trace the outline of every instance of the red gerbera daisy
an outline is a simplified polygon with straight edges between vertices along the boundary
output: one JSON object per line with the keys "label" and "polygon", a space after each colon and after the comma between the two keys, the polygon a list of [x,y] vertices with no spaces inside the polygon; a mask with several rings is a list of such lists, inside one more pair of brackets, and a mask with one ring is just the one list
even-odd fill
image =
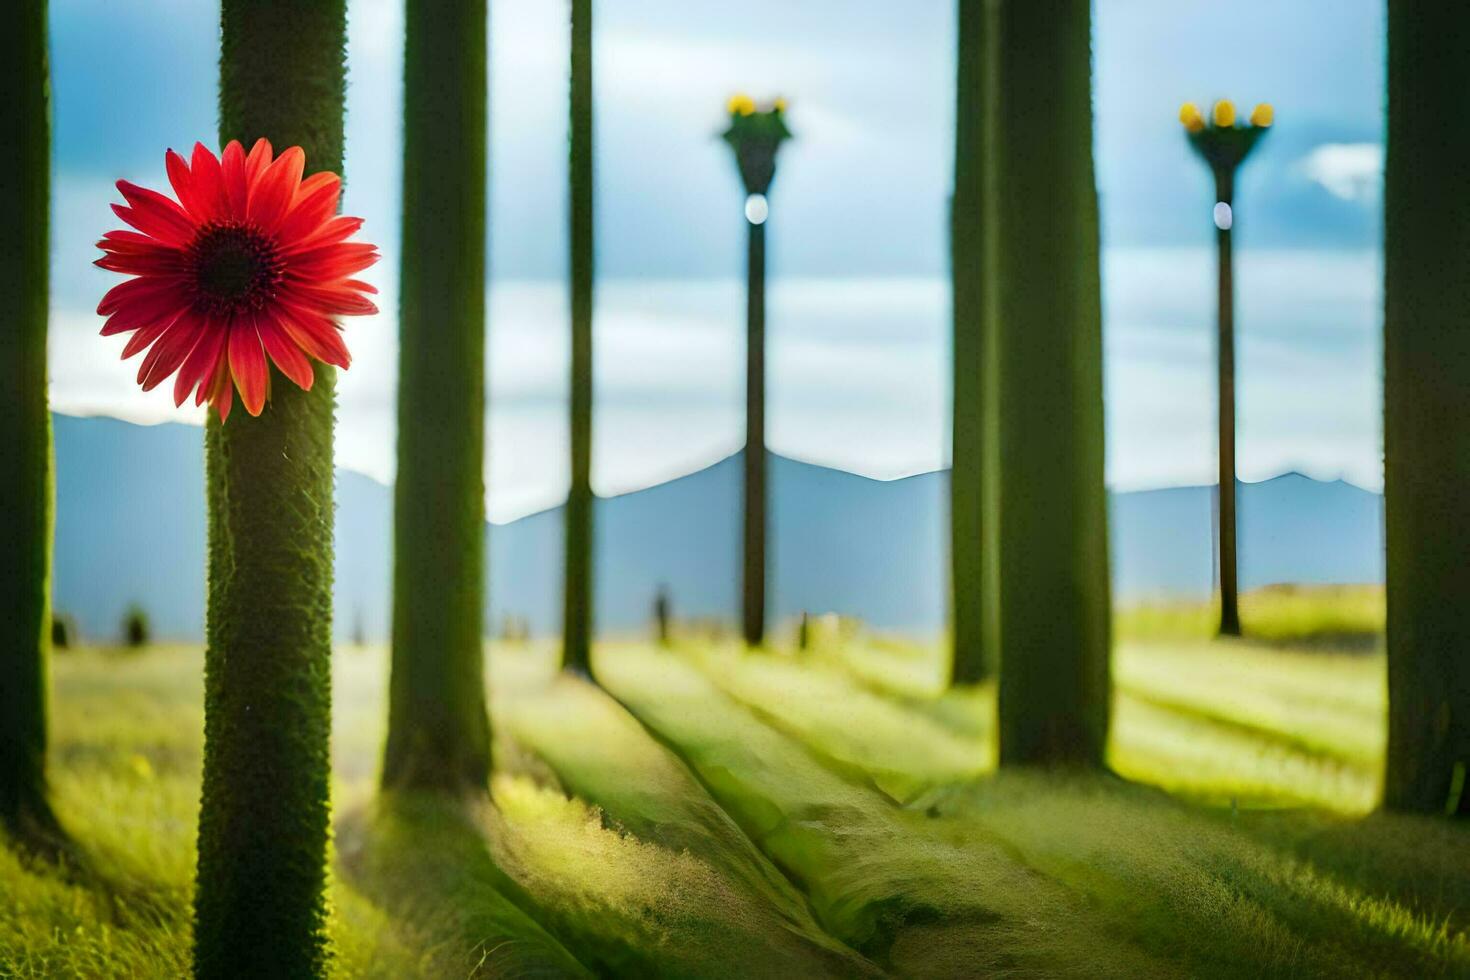
{"label": "red gerbera daisy", "polygon": [[261,138],[247,155],[238,141],[231,141],[219,159],[202,144],[195,144],[190,163],[170,149],[166,155],[167,172],[178,201],[120,179],[116,184],[129,206],[113,205],[113,212],[138,231],[110,231],[97,245],[108,254],[94,263],[104,269],[137,276],[110,289],[97,308],[107,318],[102,336],[133,332],[121,355],[125,359],[148,348],[137,377],[146,392],[176,373],[173,398],[179,406],[194,392],[196,405],[209,400],[223,421],[229,414],[236,386],[247,412],[259,416],[269,393],[271,363],[304,390],[315,380],[310,357],[345,369],[351,361],[335,317],[377,313],[377,307],[362,294],[377,292],[371,285],[349,277],[377,261],[376,246],[345,241],[363,224],[360,218],[335,216],[341,185],[338,175],[322,171],[302,180],[306,155],[295,146],[274,157],[270,143]]}

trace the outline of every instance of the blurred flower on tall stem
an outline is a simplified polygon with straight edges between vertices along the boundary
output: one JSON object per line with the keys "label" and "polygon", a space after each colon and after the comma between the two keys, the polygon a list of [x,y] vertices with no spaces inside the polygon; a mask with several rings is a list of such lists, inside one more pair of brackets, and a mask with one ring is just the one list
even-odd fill
{"label": "blurred flower on tall stem", "polygon": [[1274,121],[1274,108],[1268,103],[1257,104],[1245,125],[1238,125],[1236,109],[1231,100],[1219,100],[1212,106],[1208,123],[1197,104],[1184,102],[1178,117],[1192,148],[1210,169],[1216,190],[1212,218],[1216,229],[1218,292],[1217,318],[1218,444],[1217,558],[1221,604],[1219,634],[1236,637],[1241,633],[1238,599],[1236,504],[1235,398],[1232,231],[1235,224],[1234,175]]}
{"label": "blurred flower on tall stem", "polygon": [[744,637],[748,645],[757,646],[763,642],[765,627],[766,570],[765,549],[767,514],[766,496],[764,279],[765,275],[765,227],[770,211],[767,195],[775,174],[777,150],[792,135],[785,122],[787,101],[778,97],[761,108],[749,95],[737,94],[728,100],[729,125],[722,137],[734,151],[737,169],[747,195],[744,208],[748,234],[747,287],[747,389],[746,442],[744,454],[743,590],[742,624]]}

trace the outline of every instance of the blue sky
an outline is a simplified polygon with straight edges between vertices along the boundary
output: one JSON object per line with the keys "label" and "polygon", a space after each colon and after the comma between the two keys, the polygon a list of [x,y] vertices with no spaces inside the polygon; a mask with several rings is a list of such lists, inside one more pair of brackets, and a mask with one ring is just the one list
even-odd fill
{"label": "blue sky", "polygon": [[[949,186],[953,105],[953,4],[947,0],[753,0],[742,5],[666,0],[621,0],[597,4],[599,422],[594,466],[597,489],[612,493],[697,468],[741,443],[741,201],[727,149],[716,140],[724,99],[734,90],[789,96],[793,130],[771,198],[771,443],[778,451],[886,478],[944,465],[947,439],[947,301],[943,218]],[[1237,214],[1242,477],[1255,480],[1289,468],[1380,486],[1378,183],[1382,134],[1383,9],[1380,2],[1098,0],[1095,18],[1096,139],[1104,237],[1110,482],[1123,488],[1211,480],[1213,443],[1209,182],[1183,141],[1174,115],[1181,100],[1273,101],[1279,122],[1242,175]],[[137,5],[94,0],[55,0],[52,16],[56,141],[53,396],[58,409],[148,420],[198,417],[131,388],[133,368],[115,361],[122,342],[97,338],[92,308],[111,277],[89,266],[117,176],[163,186],[162,151],[214,135],[216,7],[186,0]],[[556,502],[565,484],[565,4],[556,0],[492,0],[489,502],[499,520]],[[341,382],[340,462],[391,479],[395,360],[401,15],[396,2],[355,0],[350,5],[347,209],[368,219],[364,235],[385,249],[372,278],[385,290],[383,315],[348,325],[356,362]]]}

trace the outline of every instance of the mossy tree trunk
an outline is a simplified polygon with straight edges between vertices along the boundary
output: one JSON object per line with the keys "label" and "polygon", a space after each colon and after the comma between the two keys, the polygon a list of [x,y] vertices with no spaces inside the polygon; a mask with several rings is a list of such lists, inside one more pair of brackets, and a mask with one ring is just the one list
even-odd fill
{"label": "mossy tree trunk", "polygon": [[594,499],[590,483],[592,442],[593,384],[594,193],[592,0],[571,0],[570,131],[569,182],[571,321],[570,433],[571,481],[565,514],[564,663],[568,668],[589,674],[593,600],[592,569]]}
{"label": "mossy tree trunk", "polygon": [[1390,0],[1388,11],[1388,134],[1385,182],[1385,462],[1389,719],[1385,805],[1399,810],[1470,815],[1466,778],[1470,760],[1470,517],[1465,495],[1470,483],[1470,200],[1465,193],[1470,174],[1470,134],[1461,124],[1465,52],[1470,49],[1470,9],[1461,4],[1424,4]]}
{"label": "mossy tree trunk", "polygon": [[971,685],[994,675],[994,651],[988,647],[986,635],[986,553],[990,542],[983,518],[986,440],[985,373],[991,366],[985,352],[985,228],[983,202],[986,173],[983,132],[991,89],[986,76],[989,66],[985,49],[987,0],[958,0],[954,193],[951,205],[952,347],[953,384],[952,463],[950,482],[952,634],[952,682]]}
{"label": "mossy tree trunk", "polygon": [[394,620],[389,729],[383,774],[384,787],[476,794],[486,793],[490,759],[483,667],[485,256],[486,219],[487,17],[485,0],[408,0],[405,49],[403,217],[398,408],[398,471],[395,494]]}
{"label": "mossy tree trunk", "polygon": [[9,5],[0,17],[0,131],[8,135],[0,148],[0,228],[0,293],[7,299],[0,320],[0,444],[6,461],[0,465],[0,665],[0,825],[24,844],[59,833],[46,797],[47,682],[50,647],[50,584],[53,514],[53,459],[47,396],[47,334],[49,262],[49,190],[50,134],[46,3],[37,0]]}
{"label": "mossy tree trunk", "polygon": [[988,162],[995,168],[988,214],[994,225],[994,319],[1001,385],[998,414],[1000,611],[999,743],[1002,764],[1098,766],[1103,760],[1109,713],[1109,600],[1104,472],[1098,215],[1092,156],[1090,3],[1084,0],[1039,4],[1024,0],[999,0],[993,8],[996,108],[988,133]]}
{"label": "mossy tree trunk", "polygon": [[748,222],[747,295],[746,442],[744,451],[743,532],[743,636],[747,644],[758,647],[764,641],[766,594],[767,467],[765,430],[765,223]]}
{"label": "mossy tree trunk", "polygon": [[[237,414],[224,426],[211,417],[206,436],[209,526],[209,579],[205,695],[205,751],[195,910],[195,970],[198,977],[323,976],[327,963],[325,884],[329,826],[330,659],[333,555],[333,449],[334,371],[318,363],[314,388],[305,392],[279,375],[272,380],[271,398],[259,419]],[[221,141],[269,138],[277,149],[299,144],[313,169],[341,171],[343,146],[345,0],[223,0],[220,111]]]}

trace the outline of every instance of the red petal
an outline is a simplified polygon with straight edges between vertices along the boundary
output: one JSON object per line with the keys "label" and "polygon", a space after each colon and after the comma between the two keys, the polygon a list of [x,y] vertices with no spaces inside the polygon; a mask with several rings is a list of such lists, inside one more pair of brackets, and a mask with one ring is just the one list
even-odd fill
{"label": "red petal", "polygon": [[178,153],[170,148],[166,154],[166,167],[171,185],[179,202],[195,221],[202,224],[211,217],[210,200],[201,197],[188,165]]}
{"label": "red petal", "polygon": [[[217,393],[211,396],[211,402],[216,409],[222,424],[230,413],[233,400],[233,386],[230,382],[228,371],[223,374],[223,383],[217,388]],[[228,359],[221,359],[221,364],[227,367]]]}
{"label": "red petal", "polygon": [[190,240],[181,236],[171,225],[158,222],[153,215],[137,212],[133,209],[122,205],[112,204],[111,208],[117,216],[127,223],[162,243],[182,247]]}
{"label": "red petal", "polygon": [[287,264],[286,274],[312,284],[320,284],[346,278],[376,263],[379,257],[375,246],[365,243],[340,243],[291,257]]}
{"label": "red petal", "polygon": [[114,286],[104,295],[97,308],[97,315],[107,316],[120,309],[123,305],[146,301],[150,302],[159,298],[175,294],[184,295],[182,283],[178,278],[169,276],[150,276],[127,280]]}
{"label": "red petal", "polygon": [[114,252],[94,261],[94,265],[107,270],[132,275],[157,276],[178,275],[184,268],[183,259],[176,250],[160,250],[146,252],[135,251],[123,252]]}
{"label": "red petal", "polygon": [[124,244],[163,248],[169,247],[148,236],[135,231],[125,230],[116,230],[107,232],[103,236],[103,240],[98,243],[98,248],[107,248]]}
{"label": "red petal", "polygon": [[252,416],[258,416],[262,411],[266,398],[269,375],[268,366],[259,335],[251,322],[242,318],[232,322],[229,335],[228,351],[231,373],[240,392],[243,405]]}
{"label": "red petal", "polygon": [[248,186],[246,175],[244,150],[238,141],[231,141],[225,148],[222,159],[221,177],[230,217],[243,220],[246,214],[246,206],[248,198]]}
{"label": "red petal", "polygon": [[372,315],[378,312],[377,306],[348,287],[339,285],[315,286],[295,281],[288,280],[282,284],[281,293],[283,300],[304,309],[327,315]]}
{"label": "red petal", "polygon": [[181,406],[195,388],[200,388],[200,401],[205,394],[204,388],[213,375],[221,358],[227,336],[227,329],[221,324],[206,320],[203,324],[203,331],[197,343],[179,370],[174,389],[175,406]]}
{"label": "red petal", "polygon": [[283,248],[283,254],[287,255],[328,244],[342,241],[354,234],[363,224],[364,219],[355,217],[337,216],[323,223],[319,229],[293,245],[288,245]]}
{"label": "red petal", "polygon": [[209,374],[202,380],[195,397],[195,405],[201,405],[207,400],[212,401],[217,397],[222,383],[228,384],[229,370],[226,346],[228,337],[228,323],[216,322],[211,325],[220,338],[220,350]]}
{"label": "red petal", "polygon": [[256,326],[267,354],[284,375],[304,390],[311,390],[314,379],[311,363],[280,325],[264,316],[256,319]]}
{"label": "red petal", "polygon": [[155,191],[135,185],[125,180],[119,180],[116,185],[131,207],[134,220],[124,217],[131,224],[150,235],[180,246],[188,244],[194,236],[197,224],[182,207],[171,199]]}
{"label": "red petal", "polygon": [[311,175],[304,181],[294,198],[290,209],[277,231],[277,239],[284,244],[289,245],[307,237],[318,230],[337,208],[341,186],[340,178],[328,172]]}
{"label": "red petal", "polygon": [[291,147],[282,153],[264,172],[252,188],[248,206],[249,219],[263,229],[272,231],[284,216],[299,187],[305,160],[304,153],[299,147]]}
{"label": "red petal", "polygon": [[121,361],[128,359],[151,345],[167,332],[177,320],[177,315],[157,321],[150,325],[138,329],[128,341],[124,347],[120,357]]}
{"label": "red petal", "polygon": [[279,318],[280,325],[290,339],[311,356],[319,360],[345,369],[350,366],[350,355],[337,327],[328,320],[305,311],[287,309]]}
{"label": "red petal", "polygon": [[141,328],[161,321],[172,322],[188,305],[178,300],[168,303],[161,301],[130,304],[111,315],[105,323],[101,331],[100,336],[110,336]]}
{"label": "red petal", "polygon": [[268,140],[263,137],[258,139],[251,149],[245,161],[245,172],[247,179],[247,188],[253,193],[261,175],[271,163],[273,156],[272,146]]}
{"label": "red petal", "polygon": [[228,204],[224,189],[221,166],[216,155],[201,143],[196,142],[191,157],[191,176],[195,189],[195,196],[206,213],[200,217],[204,220],[212,220],[228,212]]}
{"label": "red petal", "polygon": [[173,326],[153,347],[140,370],[139,380],[144,391],[152,390],[177,371],[199,340],[202,332],[202,323],[195,317],[187,313],[178,319]]}

